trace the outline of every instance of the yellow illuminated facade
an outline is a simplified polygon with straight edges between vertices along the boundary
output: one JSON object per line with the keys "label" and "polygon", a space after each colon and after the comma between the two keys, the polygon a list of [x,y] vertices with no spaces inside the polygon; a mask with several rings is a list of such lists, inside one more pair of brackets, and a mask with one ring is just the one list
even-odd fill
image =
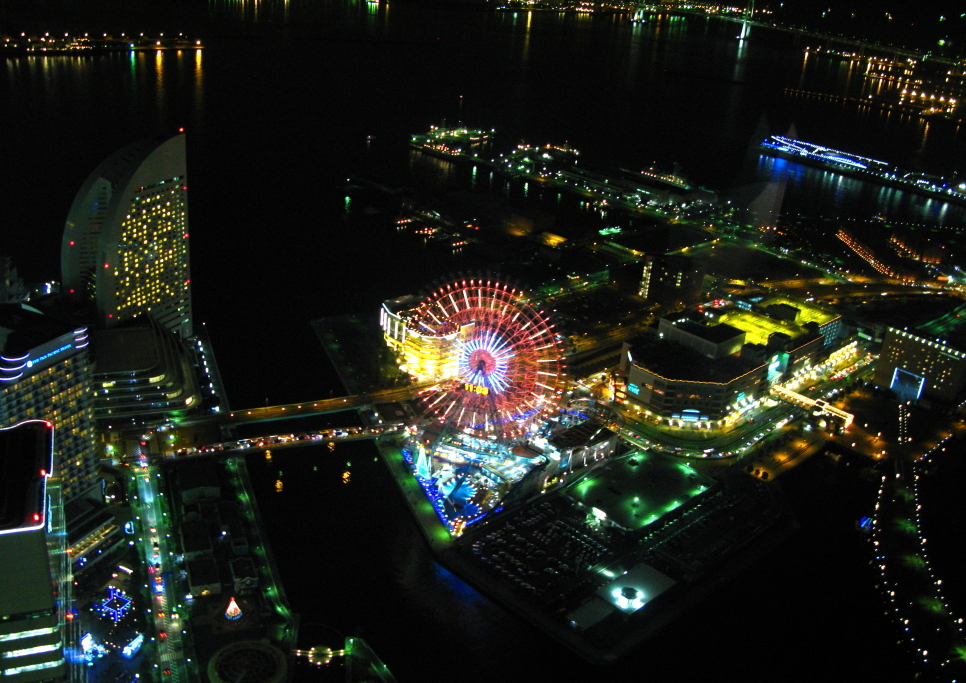
{"label": "yellow illuminated facade", "polygon": [[794,338],[804,333],[803,329],[793,323],[778,320],[766,315],[752,311],[734,310],[723,314],[720,321],[745,332],[746,336],[746,343],[766,345],[771,334],[776,333],[782,333]]}
{"label": "yellow illuminated facade", "polygon": [[419,381],[435,381],[454,378],[458,376],[458,361],[453,349],[460,333],[438,336],[420,333],[412,328],[407,311],[395,311],[391,301],[382,305],[380,320],[387,345],[399,355],[400,360],[399,365],[400,369]]}
{"label": "yellow illuminated facade", "polygon": [[166,317],[174,326],[187,314],[189,300],[186,188],[180,184],[181,179],[174,178],[148,187],[137,188],[129,213],[121,223],[121,240],[118,246],[117,263],[114,273],[115,279],[116,315],[121,319],[127,319],[154,311],[163,325]]}
{"label": "yellow illuminated facade", "polygon": [[186,162],[184,134],[164,139],[148,139],[124,148],[110,157],[91,174],[75,198],[66,223],[62,248],[63,287],[70,293],[86,295],[94,300],[102,326],[109,327],[138,316],[148,315],[183,338],[192,336],[188,235]]}
{"label": "yellow illuminated facade", "polygon": [[63,499],[67,502],[88,491],[98,482],[98,456],[96,444],[91,383],[91,365],[86,342],[86,329],[77,331],[65,334],[12,360],[12,356],[0,355],[0,427],[8,427],[28,419],[48,420],[55,426],[53,483],[59,483]]}
{"label": "yellow illuminated facade", "polygon": [[[746,343],[766,345],[771,334],[776,333],[785,334],[794,339],[809,333],[805,325],[812,322],[817,326],[817,330],[825,339],[825,346],[829,345],[837,339],[841,330],[841,315],[822,307],[790,297],[778,296],[761,302],[755,311],[736,308],[728,311],[720,317],[719,322],[727,324],[746,332]],[[782,308],[789,313],[788,319],[784,319],[768,313],[772,306]]]}

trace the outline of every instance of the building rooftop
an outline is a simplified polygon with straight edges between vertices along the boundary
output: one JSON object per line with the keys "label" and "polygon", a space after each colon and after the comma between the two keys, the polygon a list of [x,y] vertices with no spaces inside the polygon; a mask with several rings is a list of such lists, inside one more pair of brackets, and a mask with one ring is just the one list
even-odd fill
{"label": "building rooftop", "polygon": [[220,489],[221,483],[215,463],[206,458],[191,458],[177,463],[176,474],[180,489],[183,493],[197,489]]}
{"label": "building rooftop", "polygon": [[[0,634],[11,627],[2,619],[11,615],[49,616],[54,607],[45,535],[45,475],[51,471],[53,430],[50,424],[40,421],[32,421],[7,429],[0,429],[0,557],[5,558],[0,564],[0,618]],[[15,625],[24,623],[15,619],[11,623]]]}
{"label": "building rooftop", "polygon": [[725,384],[758,368],[761,364],[733,356],[726,356],[715,359],[709,358],[699,352],[672,341],[662,340],[639,339],[633,343],[630,351],[633,364],[668,380],[688,381]]}
{"label": "building rooftop", "polygon": [[51,424],[43,421],[29,421],[8,429],[0,429],[0,531],[14,530],[42,525],[45,514],[44,490],[47,475],[52,471],[52,452],[53,430]]}
{"label": "building rooftop", "polygon": [[26,304],[0,304],[0,353],[9,356],[22,355],[39,346],[73,330],[75,326],[43,313],[39,310]]}
{"label": "building rooftop", "polygon": [[675,323],[676,327],[707,341],[718,344],[731,340],[744,334],[743,330],[727,324],[707,325],[686,320]]}
{"label": "building rooftop", "polygon": [[594,420],[586,420],[578,425],[551,435],[549,441],[553,446],[562,451],[584,446],[591,446],[612,437],[615,433]]}
{"label": "building rooftop", "polygon": [[767,345],[770,334],[781,333],[793,339],[811,331],[796,323],[783,321],[755,311],[733,309],[724,313],[721,317],[722,324],[726,323],[745,332],[747,343]]}
{"label": "building rooftop", "polygon": [[162,357],[156,332],[150,327],[133,326],[97,331],[96,336],[97,374],[107,374],[121,372],[131,372],[155,368],[161,363]]}
{"label": "building rooftop", "polygon": [[795,320],[795,323],[802,325],[809,322],[814,322],[821,326],[833,321],[841,317],[841,315],[834,311],[814,303],[784,296],[777,296],[768,298],[759,304],[763,307],[767,307],[773,305],[786,305],[794,308],[798,310],[798,315]]}
{"label": "building rooftop", "polygon": [[567,496],[597,510],[619,526],[632,531],[645,527],[681,506],[690,499],[716,486],[716,482],[699,474],[686,465],[657,454],[638,453],[630,457],[615,461],[587,477],[568,490]]}

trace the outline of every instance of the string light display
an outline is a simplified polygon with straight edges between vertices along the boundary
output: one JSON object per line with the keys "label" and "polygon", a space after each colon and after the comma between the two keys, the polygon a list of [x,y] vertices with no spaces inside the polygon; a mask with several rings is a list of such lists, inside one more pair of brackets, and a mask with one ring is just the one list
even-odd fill
{"label": "string light display", "polygon": [[121,621],[129,611],[134,601],[121,590],[112,586],[108,588],[108,595],[95,609],[101,617],[111,620],[115,625]]}
{"label": "string light display", "polygon": [[[966,659],[966,635],[963,618],[956,616],[944,593],[942,580],[936,577],[928,552],[928,541],[922,529],[922,505],[919,488],[923,467],[938,453],[944,451],[953,434],[949,434],[909,466],[898,467],[896,473],[882,476],[874,515],[871,522],[874,557],[873,563],[879,571],[879,588],[886,602],[887,612],[895,621],[900,635],[899,644],[905,643],[924,668],[946,670]],[[907,434],[909,413],[905,405],[899,405],[900,442],[911,439]]]}

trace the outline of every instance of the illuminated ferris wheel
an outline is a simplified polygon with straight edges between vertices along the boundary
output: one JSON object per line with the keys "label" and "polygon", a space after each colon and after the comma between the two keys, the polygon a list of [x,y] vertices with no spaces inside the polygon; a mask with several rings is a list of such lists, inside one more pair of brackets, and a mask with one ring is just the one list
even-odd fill
{"label": "illuminated ferris wheel", "polygon": [[536,418],[554,408],[566,385],[562,347],[547,316],[531,304],[525,292],[513,286],[493,279],[469,278],[447,282],[431,293],[415,311],[410,323],[420,334],[452,339],[445,347],[442,364],[448,367],[447,380],[437,385],[426,397],[427,410],[439,421],[470,434],[507,441],[518,440],[526,434]]}

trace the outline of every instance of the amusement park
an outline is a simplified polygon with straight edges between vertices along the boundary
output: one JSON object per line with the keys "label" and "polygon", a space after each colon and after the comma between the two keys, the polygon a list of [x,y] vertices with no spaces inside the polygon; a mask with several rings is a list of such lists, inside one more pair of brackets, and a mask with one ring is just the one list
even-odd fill
{"label": "amusement park", "polygon": [[555,436],[587,420],[586,405],[566,407],[572,394],[567,377],[562,340],[550,315],[521,288],[492,276],[450,279],[421,297],[405,297],[384,303],[380,317],[385,341],[396,354],[400,369],[409,374],[413,381],[425,385],[420,394],[421,415],[408,426],[403,456],[448,531],[454,535],[511,501],[527,499],[571,469],[570,451],[558,449]]}
{"label": "amusement park", "polygon": [[[615,395],[606,373],[587,376],[567,369],[565,342],[552,309],[522,287],[497,275],[448,277],[422,293],[383,302],[380,314],[381,335],[399,372],[407,376],[415,398],[408,406],[410,416],[394,441],[384,441],[383,455],[441,563],[525,618],[537,620],[548,632],[592,661],[602,661],[640,641],[657,626],[649,617],[659,605],[666,615],[677,613],[683,596],[702,594],[711,568],[730,572],[725,548],[787,533],[788,519],[776,501],[758,491],[751,477],[716,479],[675,458],[629,438],[629,420],[611,398]],[[699,530],[716,536],[722,545],[697,549]],[[604,647],[595,638],[613,627],[618,628]]]}

